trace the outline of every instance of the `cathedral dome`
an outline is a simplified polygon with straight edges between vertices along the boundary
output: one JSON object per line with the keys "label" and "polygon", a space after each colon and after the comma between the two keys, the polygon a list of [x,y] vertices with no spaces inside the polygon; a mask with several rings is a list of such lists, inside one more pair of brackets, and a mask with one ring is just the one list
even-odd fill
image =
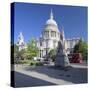
{"label": "cathedral dome", "polygon": [[50,17],[46,22],[44,30],[47,31],[55,31],[55,32],[59,31],[58,28],[58,26],[56,22],[53,18],[54,18],[53,15],[53,14],[51,9]]}
{"label": "cathedral dome", "polygon": [[55,20],[53,18],[53,14],[51,9],[50,17],[51,18],[46,21],[46,25],[49,26],[47,25],[57,26],[57,24]]}
{"label": "cathedral dome", "polygon": [[57,24],[55,20],[51,19],[50,19],[46,21],[46,25],[53,25],[57,26]]}

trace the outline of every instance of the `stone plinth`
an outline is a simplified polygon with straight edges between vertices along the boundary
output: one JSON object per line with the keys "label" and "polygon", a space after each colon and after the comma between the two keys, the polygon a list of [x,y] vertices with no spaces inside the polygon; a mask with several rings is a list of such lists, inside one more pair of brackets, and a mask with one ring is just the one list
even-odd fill
{"label": "stone plinth", "polygon": [[65,50],[65,47],[62,41],[59,41],[57,51],[55,63],[55,66],[59,66],[64,67],[70,66],[69,60],[67,54]]}
{"label": "stone plinth", "polygon": [[55,62],[55,66],[59,66],[64,67],[70,66],[70,65],[67,55],[63,54],[59,55],[57,55],[56,58]]}

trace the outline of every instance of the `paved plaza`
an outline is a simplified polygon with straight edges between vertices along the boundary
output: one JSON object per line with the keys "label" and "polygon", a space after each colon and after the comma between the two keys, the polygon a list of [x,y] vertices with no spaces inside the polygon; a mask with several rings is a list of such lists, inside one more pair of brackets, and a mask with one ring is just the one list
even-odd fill
{"label": "paved plaza", "polygon": [[41,86],[56,85],[67,85],[83,83],[87,83],[87,65],[83,64],[71,64],[71,67],[67,69],[61,69],[60,67],[56,67],[52,65],[50,66],[51,65],[47,66],[31,66],[33,67],[26,65],[15,65],[15,87],[23,87],[32,86],[30,87],[35,86]]}

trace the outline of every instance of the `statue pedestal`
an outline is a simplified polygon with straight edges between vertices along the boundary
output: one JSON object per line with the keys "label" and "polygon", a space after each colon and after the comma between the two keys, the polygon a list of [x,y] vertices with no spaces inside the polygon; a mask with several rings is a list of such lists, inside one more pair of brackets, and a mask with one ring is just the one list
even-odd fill
{"label": "statue pedestal", "polygon": [[55,66],[65,67],[70,66],[69,59],[68,61],[68,56],[64,54],[59,54],[59,53],[56,55]]}
{"label": "statue pedestal", "polygon": [[57,52],[56,55],[55,66],[65,67],[70,66],[70,63],[65,49],[65,45],[63,41],[59,41],[58,44]]}

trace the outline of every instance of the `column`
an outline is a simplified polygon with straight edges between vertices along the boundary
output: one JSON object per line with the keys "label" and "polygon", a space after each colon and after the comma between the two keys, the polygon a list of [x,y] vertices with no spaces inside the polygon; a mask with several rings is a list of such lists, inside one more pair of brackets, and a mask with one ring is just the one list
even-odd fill
{"label": "column", "polygon": [[43,49],[42,51],[42,58],[43,56]]}

